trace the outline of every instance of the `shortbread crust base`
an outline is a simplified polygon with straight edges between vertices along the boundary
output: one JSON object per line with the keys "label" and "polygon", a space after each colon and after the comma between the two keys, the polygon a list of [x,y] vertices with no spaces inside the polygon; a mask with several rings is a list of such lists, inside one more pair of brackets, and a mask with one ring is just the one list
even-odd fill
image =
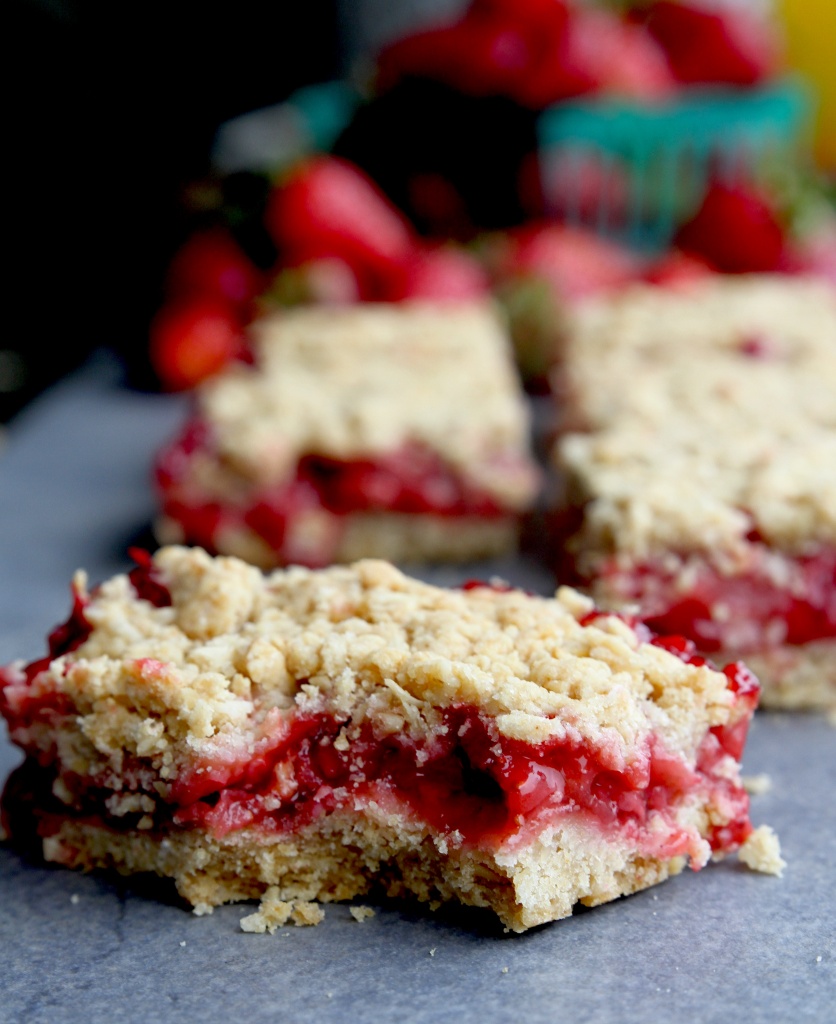
{"label": "shortbread crust base", "polygon": [[[513,553],[518,548],[520,525],[516,516],[489,518],[473,516],[452,517],[388,512],[358,513],[332,517],[341,533],[333,555],[329,547],[328,557],[316,558],[312,547],[310,560],[313,564],[348,563],[364,558],[376,558],[396,563],[466,562]],[[215,549],[218,554],[236,556],[267,571],[282,564],[278,553],[253,531],[245,528],[227,528],[216,538]],[[161,544],[176,544],[186,541],[180,523],[168,517],[160,517],[155,524],[155,533]]]}
{"label": "shortbread crust base", "polygon": [[323,824],[290,836],[272,837],[241,831],[222,839],[189,831],[175,831],[162,838],[138,831],[116,833],[104,827],[66,819],[56,834],[44,840],[44,857],[69,867],[114,869],[123,874],[150,872],[173,879],[178,891],[200,914],[224,903],[261,897],[269,886],[278,887],[281,900],[341,901],[367,894],[372,888],[389,897],[411,896],[436,907],[449,901],[493,910],[508,930],[520,932],[537,925],[569,916],[576,902],[592,907],[648,887],[682,871],[687,861],[683,855],[663,860],[647,856],[628,844],[604,840],[592,829],[568,822],[545,831],[533,844],[517,850],[440,849],[422,827],[400,821],[394,824],[332,814]]}

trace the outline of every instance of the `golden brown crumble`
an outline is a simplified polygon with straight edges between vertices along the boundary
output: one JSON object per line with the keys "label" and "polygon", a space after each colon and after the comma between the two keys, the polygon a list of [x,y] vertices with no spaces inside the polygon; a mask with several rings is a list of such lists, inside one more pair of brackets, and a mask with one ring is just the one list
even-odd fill
{"label": "golden brown crumble", "polygon": [[204,492],[230,497],[248,488],[268,486],[292,475],[301,456],[313,454],[347,460],[390,453],[408,445],[417,445],[439,455],[459,476],[509,508],[527,508],[537,490],[537,475],[528,456],[529,416],[514,369],[507,336],[494,307],[481,303],[445,305],[410,303],[393,305],[367,304],[346,309],[302,308],[273,315],[251,327],[258,366],[238,366],[207,384],[199,395],[199,414],[210,424],[218,455],[194,455],[190,469],[192,484]]}
{"label": "golden brown crumble", "polygon": [[250,748],[275,725],[277,711],[294,706],[346,715],[357,730],[365,718],[373,717],[376,732],[425,733],[445,707],[458,703],[473,705],[492,717],[503,735],[533,743],[567,735],[595,743],[616,767],[624,764],[651,729],[673,749],[691,757],[707,728],[728,721],[732,700],[723,675],[708,668],[691,666],[658,647],[639,643],[634,631],[617,617],[601,617],[586,627],[577,621],[591,609],[590,601],[566,587],[550,599],[484,588],[466,591],[442,589],[407,577],[387,563],[370,561],[316,571],[296,567],[266,575],[232,557],[212,558],[201,550],[169,546],[154,556],[155,572],[171,593],[173,605],[159,608],[138,598],[127,576],[116,576],[96,590],[84,612],[94,631],[78,649],[52,663],[46,685],[66,694],[75,705],[76,727],[90,747],[77,753],[82,759],[115,758],[123,751],[149,759],[163,780],[174,777],[179,767]]}
{"label": "golden brown crumble", "polygon": [[786,865],[781,855],[779,839],[770,826],[762,825],[754,830],[745,841],[738,852],[738,856],[741,862],[754,871],[781,876]]}
{"label": "golden brown crumble", "polygon": [[589,501],[581,544],[588,550],[615,550],[638,561],[669,550],[704,550],[732,560],[739,557],[748,533],[755,529],[772,545],[791,552],[809,550],[811,544],[836,544],[836,294],[821,281],[752,275],[734,279],[717,278],[683,294],[640,285],[579,311],[559,375],[559,386],[569,405],[568,421],[586,433],[569,433],[558,442],[555,459],[570,477],[577,501]]}

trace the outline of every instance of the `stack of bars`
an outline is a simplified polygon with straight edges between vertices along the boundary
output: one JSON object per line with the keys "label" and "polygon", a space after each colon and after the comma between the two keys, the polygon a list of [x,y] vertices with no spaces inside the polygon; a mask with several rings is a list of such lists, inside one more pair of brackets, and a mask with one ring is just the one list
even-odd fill
{"label": "stack of bars", "polygon": [[397,562],[467,560],[512,552],[516,548],[521,513],[529,509],[538,491],[539,471],[529,451],[529,418],[503,327],[490,304],[399,304],[370,304],[349,308],[300,308],[266,317],[251,326],[253,365],[238,364],[201,389],[193,421],[159,460],[158,483],[163,508],[157,532],[163,541],[196,543],[213,552],[236,555],[264,568],[293,563],[317,566],[375,556]]}
{"label": "stack of bars", "polygon": [[639,285],[581,310],[552,380],[563,410],[562,430],[555,447],[555,462],[566,477],[566,511],[560,519],[561,545],[575,575],[604,607],[636,610],[653,630],[684,634],[720,662],[742,657],[761,679],[764,705],[791,708],[832,708],[836,703],[836,292],[813,279],[753,276],[715,279],[678,292]]}

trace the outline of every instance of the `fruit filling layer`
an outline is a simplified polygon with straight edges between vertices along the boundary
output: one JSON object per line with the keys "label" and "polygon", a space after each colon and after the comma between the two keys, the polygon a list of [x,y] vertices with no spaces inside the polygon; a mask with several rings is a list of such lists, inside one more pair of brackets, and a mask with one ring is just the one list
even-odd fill
{"label": "fruit filling layer", "polygon": [[608,593],[620,602],[638,602],[645,622],[653,632],[688,636],[706,654],[719,651],[754,652],[782,645],[799,645],[836,637],[836,549],[825,548],[813,555],[791,558],[773,553],[758,545],[754,570],[738,575],[725,575],[704,561],[687,567],[688,586],[683,586],[683,573],[673,574],[652,563],[623,570],[612,560],[599,575]]}
{"label": "fruit filling layer", "polygon": [[246,526],[276,551],[283,551],[296,523],[312,512],[324,511],[338,517],[357,512],[388,512],[453,517],[500,518],[509,514],[492,496],[463,480],[435,454],[414,444],[385,455],[349,461],[311,454],[301,458],[292,477],[270,487],[247,489],[238,502],[207,497],[191,485],[190,476],[196,456],[216,457],[210,428],[197,420],[162,455],[157,466],[157,485],[162,497],[163,513],[180,524],[189,540],[213,550],[219,530]]}

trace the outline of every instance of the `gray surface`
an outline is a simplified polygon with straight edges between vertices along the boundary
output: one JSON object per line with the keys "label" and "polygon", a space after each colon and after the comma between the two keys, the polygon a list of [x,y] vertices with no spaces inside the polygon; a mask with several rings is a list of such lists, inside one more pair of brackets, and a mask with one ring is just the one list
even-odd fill
{"label": "gray surface", "polygon": [[[506,936],[481,914],[438,915],[403,906],[379,907],[377,915],[359,925],[344,907],[329,907],[322,926],[254,937],[238,930],[242,906],[221,908],[210,917],[196,918],[183,907],[120,881],[30,865],[8,849],[0,849],[0,1022],[143,1022],[183,1021],[382,1022],[625,1022],[832,1021],[836,994],[834,955],[836,820],[832,790],[836,769],[833,728],[811,716],[760,715],[755,723],[744,762],[748,775],[768,771],[774,787],[753,801],[753,819],[778,829],[789,866],[783,879],[753,875],[731,861],[683,875],[648,891],[520,936]],[[42,654],[45,634],[69,610],[68,579],[82,565],[95,581],[127,567],[125,548],[148,525],[153,508],[148,482],[152,454],[183,414],[180,400],[123,392],[114,363],[102,357],[46,396],[12,427],[0,459],[0,662]],[[547,573],[524,564],[486,567],[541,591],[550,584]],[[0,739],[0,778],[18,761],[5,736]],[[474,572],[436,574],[449,581]]]}

